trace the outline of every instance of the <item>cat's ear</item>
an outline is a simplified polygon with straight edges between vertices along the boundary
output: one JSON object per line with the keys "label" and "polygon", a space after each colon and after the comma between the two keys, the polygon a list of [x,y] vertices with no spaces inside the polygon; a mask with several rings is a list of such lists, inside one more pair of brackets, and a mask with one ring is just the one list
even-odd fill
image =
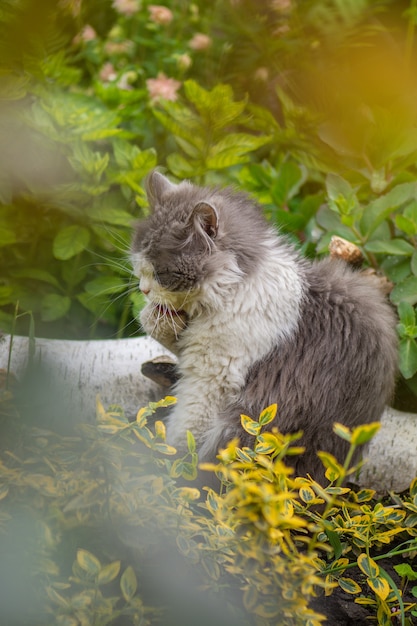
{"label": "cat's ear", "polygon": [[198,224],[202,229],[211,239],[215,239],[218,233],[219,219],[217,209],[210,203],[203,201],[196,204],[193,210],[193,214],[194,222]]}
{"label": "cat's ear", "polygon": [[152,204],[161,199],[165,195],[173,191],[177,186],[166,178],[166,177],[156,170],[153,170],[148,176],[146,180],[146,190],[148,198],[151,204]]}

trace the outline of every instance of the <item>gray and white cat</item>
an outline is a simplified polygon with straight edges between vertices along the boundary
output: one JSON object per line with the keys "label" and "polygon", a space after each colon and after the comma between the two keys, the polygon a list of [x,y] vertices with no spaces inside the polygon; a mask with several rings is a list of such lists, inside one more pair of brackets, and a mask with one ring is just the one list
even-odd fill
{"label": "gray and white cat", "polygon": [[320,449],[330,452],[343,461],[347,444],[332,433],[335,420],[351,427],[378,419],[393,393],[397,367],[396,318],[383,295],[371,280],[336,260],[308,261],[299,257],[297,251],[264,220],[261,210],[248,196],[230,189],[200,188],[185,181],[175,185],[155,170],[146,183],[151,215],[136,226],[132,248],[133,267],[148,302],[139,317],[145,331],[177,355],[180,378],[174,391],[178,401],[168,419],[167,440],[181,452],[186,448],[186,430],[192,430],[202,459],[214,459],[218,449],[237,436],[242,445],[252,445],[251,438],[241,427],[241,413],[257,418],[262,409],[273,403],[278,403],[278,415],[269,428],[277,427],[283,433],[301,430],[305,433],[299,445],[306,445],[306,453],[293,461],[297,475],[309,473],[319,480],[323,478],[323,468],[316,454]]}

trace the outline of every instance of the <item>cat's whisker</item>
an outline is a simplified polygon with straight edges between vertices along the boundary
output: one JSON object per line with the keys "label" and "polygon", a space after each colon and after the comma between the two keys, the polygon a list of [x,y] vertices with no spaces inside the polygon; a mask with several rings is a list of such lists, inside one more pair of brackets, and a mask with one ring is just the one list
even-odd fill
{"label": "cat's whisker", "polygon": [[184,308],[187,303],[188,303],[191,296],[191,291],[192,291],[191,287],[190,287],[185,294],[182,303],[179,308],[182,309]]}
{"label": "cat's whisker", "polygon": [[183,328],[181,326],[176,318],[176,315],[170,310],[168,310],[169,318],[171,322],[172,329],[174,333],[176,339],[178,339],[179,335],[179,334]]}

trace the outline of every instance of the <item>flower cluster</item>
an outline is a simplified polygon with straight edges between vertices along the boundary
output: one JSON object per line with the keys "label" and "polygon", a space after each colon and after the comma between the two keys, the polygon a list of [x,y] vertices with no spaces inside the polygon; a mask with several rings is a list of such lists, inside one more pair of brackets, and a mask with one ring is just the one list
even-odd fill
{"label": "flower cluster", "polygon": [[177,100],[177,92],[181,86],[182,83],[172,78],[167,77],[163,72],[160,72],[156,78],[151,78],[146,80],[147,89],[152,103],[156,103],[162,99],[173,101]]}
{"label": "flower cluster", "polygon": [[73,45],[85,51],[88,56],[90,67],[96,65],[96,75],[109,94],[116,94],[115,89],[109,89],[109,84],[125,92],[144,88],[140,93],[153,105],[165,100],[176,101],[186,73],[191,70],[198,72],[199,65],[204,59],[204,55],[212,46],[212,38],[204,32],[205,26],[197,3],[189,6],[189,27],[183,30],[183,36],[174,38],[169,27],[177,23],[179,18],[174,9],[175,5],[148,4],[138,0],[112,0],[112,7],[116,14],[116,20],[109,30],[104,40],[96,31],[91,24],[85,24],[73,40]]}

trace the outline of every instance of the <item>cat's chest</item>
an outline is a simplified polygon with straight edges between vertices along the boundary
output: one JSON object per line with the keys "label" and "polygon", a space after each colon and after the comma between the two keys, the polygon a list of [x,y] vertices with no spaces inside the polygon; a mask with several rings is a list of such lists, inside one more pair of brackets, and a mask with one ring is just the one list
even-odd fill
{"label": "cat's chest", "polygon": [[225,315],[223,310],[222,315],[206,318],[202,317],[192,322],[182,334],[179,344],[178,366],[182,377],[187,380],[204,381],[207,386],[215,387],[219,391],[229,392],[239,390],[244,383],[249,369],[255,361],[261,358],[269,352],[276,338],[258,327],[258,333],[254,330],[247,317],[243,320],[238,316]]}

